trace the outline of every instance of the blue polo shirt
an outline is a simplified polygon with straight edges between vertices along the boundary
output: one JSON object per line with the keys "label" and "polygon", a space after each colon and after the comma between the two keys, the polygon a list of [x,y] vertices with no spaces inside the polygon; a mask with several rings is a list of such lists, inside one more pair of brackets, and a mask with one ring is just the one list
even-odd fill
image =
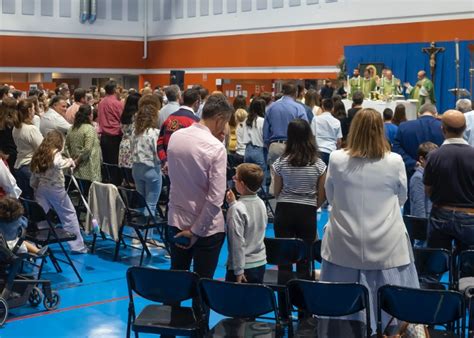
{"label": "blue polo shirt", "polygon": [[295,99],[289,96],[284,96],[279,100],[277,101],[269,107],[265,115],[263,130],[263,134],[264,142],[267,146],[271,143],[279,140],[286,141],[287,139],[287,129],[290,122],[295,119],[298,118],[308,121],[307,115],[303,105],[295,101]]}

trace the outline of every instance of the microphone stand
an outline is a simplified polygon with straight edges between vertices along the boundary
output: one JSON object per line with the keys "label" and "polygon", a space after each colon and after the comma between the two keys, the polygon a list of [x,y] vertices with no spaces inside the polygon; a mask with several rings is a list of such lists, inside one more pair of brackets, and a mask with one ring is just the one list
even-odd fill
{"label": "microphone stand", "polygon": [[459,39],[456,38],[455,41],[455,56],[456,76],[456,96],[457,100],[459,100],[461,96],[460,87],[460,66],[459,43]]}

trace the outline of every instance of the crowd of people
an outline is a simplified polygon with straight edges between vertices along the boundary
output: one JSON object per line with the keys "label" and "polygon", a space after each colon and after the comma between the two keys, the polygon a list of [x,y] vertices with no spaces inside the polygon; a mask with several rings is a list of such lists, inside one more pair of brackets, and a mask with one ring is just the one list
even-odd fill
{"label": "crowd of people", "polygon": [[[451,249],[453,240],[459,249],[474,245],[474,132],[474,112],[470,100],[458,100],[456,108],[439,116],[435,105],[429,102],[420,107],[418,120],[407,121],[403,105],[380,112],[362,107],[364,95],[360,90],[352,92],[353,107],[346,112],[340,96],[334,92],[329,98],[324,87],[320,92],[287,82],[276,97],[264,92],[250,101],[239,95],[232,103],[220,92],[209,93],[207,89],[197,85],[183,91],[175,85],[153,90],[148,84],[141,90],[120,90],[114,81],[109,81],[101,90],[76,88],[71,96],[67,85],[60,85],[54,94],[32,89],[25,98],[14,98],[11,87],[0,86],[0,196],[6,199],[35,199],[45,210],[54,209],[65,228],[78,238],[69,244],[72,252],[87,253],[76,212],[65,188],[64,171],[86,181],[102,181],[102,163],[131,170],[135,188],[145,199],[151,212],[155,214],[164,184],[169,191],[168,233],[171,244],[171,268],[188,270],[192,267],[202,277],[213,278],[226,233],[229,245],[226,281],[262,283],[266,261],[264,239],[268,217],[261,191],[276,197],[274,227],[275,237],[303,239],[309,245],[317,239],[316,217],[318,208],[330,204],[330,215],[322,240],[321,281],[358,282],[368,286],[373,305],[378,287],[388,283],[419,288],[410,240],[401,213],[430,218],[427,242],[416,245]],[[309,275],[310,265],[307,259],[297,265],[298,274]],[[112,173],[111,182],[120,186],[122,177],[119,171]],[[222,211],[224,201],[227,205],[227,220]],[[0,220],[1,224],[12,224],[11,218]],[[281,271],[292,268],[280,265]]]}

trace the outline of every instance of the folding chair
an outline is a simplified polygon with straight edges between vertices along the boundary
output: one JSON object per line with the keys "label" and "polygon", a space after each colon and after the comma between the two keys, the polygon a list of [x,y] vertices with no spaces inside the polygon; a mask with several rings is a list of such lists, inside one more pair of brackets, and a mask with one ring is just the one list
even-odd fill
{"label": "folding chair", "polygon": [[[266,249],[267,264],[272,265],[292,265],[300,262],[306,258],[306,245],[302,239],[292,238],[265,238],[264,241]],[[303,278],[306,276],[298,276],[297,272],[293,271],[287,271],[267,269],[264,276],[264,284],[267,285],[276,290],[285,291],[287,282],[293,279],[299,278]],[[309,270],[307,274],[309,277]]]}
{"label": "folding chair", "polygon": [[453,279],[453,283],[454,289],[463,292],[469,287],[474,286],[474,250],[465,250],[460,253],[457,257],[457,261],[455,265],[455,271]]}
{"label": "folding chair", "polygon": [[82,224],[81,216],[82,214],[87,215],[87,208],[85,204],[87,202],[86,197],[88,194],[92,182],[88,180],[84,179],[80,179],[75,177],[71,175],[65,175],[66,181],[66,190],[75,208],[78,218],[79,224]]}
{"label": "folding chair", "polygon": [[124,181],[124,177],[122,176],[122,172],[120,166],[119,168],[117,164],[112,164],[103,162],[102,165],[102,171],[103,183],[109,183],[113,184],[117,186],[121,185]]}
{"label": "folding chair", "polygon": [[[444,290],[450,288],[452,284],[451,263],[451,255],[449,251],[445,249],[431,248],[414,248],[414,255],[415,263],[420,283],[421,288],[426,289],[433,289]],[[448,271],[449,276],[447,285],[443,285],[440,281],[442,275]]]}
{"label": "folding chair", "polygon": [[290,315],[290,313],[286,313],[288,307],[286,303],[287,301],[286,292],[287,284],[290,280],[300,278],[310,278],[310,271],[306,271],[303,276],[292,269],[293,264],[299,263],[305,259],[307,250],[306,245],[302,239],[292,238],[265,238],[264,240],[266,248],[267,265],[291,266],[291,271],[269,269],[267,268],[265,272],[263,283],[278,293],[278,299],[280,315],[282,318]]}
{"label": "folding chair", "polygon": [[[27,240],[36,244],[43,246],[57,243],[59,246],[66,259],[66,261],[56,257],[50,247],[48,251],[51,261],[57,272],[63,272],[58,262],[61,262],[70,265],[81,283],[83,280],[74,263],[65,249],[63,245],[64,242],[72,241],[76,239],[76,235],[68,232],[61,228],[56,228],[52,221],[52,209],[46,214],[41,206],[35,201],[25,199],[21,199],[25,209],[25,215],[28,219],[29,224],[26,239]],[[47,222],[48,227],[44,229],[39,229],[37,224],[41,222]],[[40,279],[45,260],[43,259],[38,272],[38,279]]]}
{"label": "folding chair", "polygon": [[[322,331],[327,333],[327,337],[371,337],[370,320],[370,307],[368,290],[365,286],[354,283],[335,283],[299,280],[293,280],[288,283],[288,293],[290,306],[294,306],[307,315],[298,323],[298,328],[295,333],[296,336],[314,337],[318,336],[317,332]],[[314,315],[319,316],[336,317],[354,314],[364,310],[366,323],[354,320],[330,319],[313,318]],[[289,329],[292,330],[292,324]],[[324,326],[324,330],[320,329]]]}
{"label": "folding chair", "polygon": [[455,268],[453,280],[453,288],[458,291],[464,293],[467,304],[468,309],[469,317],[468,327],[469,337],[474,337],[474,268],[474,250],[465,250],[460,253],[457,257],[457,261],[455,265]]}
{"label": "folding chair", "polygon": [[[190,307],[181,307],[180,302],[191,299],[195,299],[199,301],[199,296],[198,287],[199,277],[196,273],[185,271],[165,270],[143,267],[130,267],[127,272],[127,279],[129,298],[129,302],[127,324],[127,338],[130,337],[131,330],[135,332],[135,337],[138,337],[139,332],[165,335],[182,336],[201,337],[204,330],[204,322],[201,309],[194,309]],[[147,300],[163,304],[150,304],[143,308],[138,315],[136,314],[134,298],[135,293]]]}
{"label": "folding chair", "polygon": [[[382,327],[382,310],[399,320],[415,324],[422,324],[431,326],[438,325],[446,325],[455,330],[445,331],[429,328],[429,332],[432,337],[440,334],[454,334],[458,337],[465,337],[466,318],[464,296],[458,292],[443,290],[426,290],[389,285],[385,285],[378,289],[377,325],[377,333],[381,336],[384,330]],[[461,320],[461,325],[458,324]]]}
{"label": "folding chair", "polygon": [[169,252],[169,247],[165,237],[165,232],[167,225],[167,220],[163,219],[159,220],[152,213],[145,199],[136,190],[123,187],[118,187],[120,195],[125,204],[126,209],[124,222],[119,230],[119,239],[116,244],[114,260],[117,260],[121,242],[125,236],[123,232],[126,225],[133,228],[142,246],[142,250],[139,264],[141,267],[145,252],[150,256],[152,255],[147,246],[148,234],[150,230],[157,229],[161,240],[164,245],[166,250]]}
{"label": "folding chair", "polygon": [[[275,296],[273,290],[266,286],[259,284],[236,283],[226,282],[208,279],[201,279],[199,286],[203,303],[212,310],[226,317],[231,317],[222,320],[213,327],[206,335],[206,337],[283,337],[284,331],[281,326],[277,308]],[[255,318],[270,313],[274,313],[275,323],[256,321]]]}
{"label": "folding chair", "polygon": [[322,263],[321,250],[322,240],[316,240],[311,246],[311,253],[310,251],[311,259],[311,275],[312,279],[316,280],[318,279],[316,273],[315,265],[315,261],[316,261],[321,264]]}
{"label": "folding chair", "polygon": [[404,220],[410,239],[412,245],[414,244],[414,240],[425,241],[427,240],[427,236],[428,218],[422,218],[409,215],[403,216]]}

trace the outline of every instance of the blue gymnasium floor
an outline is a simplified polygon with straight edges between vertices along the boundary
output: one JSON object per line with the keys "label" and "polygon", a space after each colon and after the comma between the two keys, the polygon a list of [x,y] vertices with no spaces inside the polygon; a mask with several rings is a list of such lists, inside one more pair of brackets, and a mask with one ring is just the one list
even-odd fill
{"label": "blue gymnasium floor", "polygon": [[[11,309],[9,317],[3,328],[0,328],[0,337],[75,337],[125,337],[128,301],[128,295],[125,275],[128,268],[138,263],[140,251],[127,248],[120,251],[121,260],[112,262],[114,242],[97,239],[96,254],[79,255],[71,256],[77,267],[84,281],[80,284],[71,268],[62,263],[63,273],[56,273],[52,264],[48,261],[42,278],[49,279],[53,282],[53,290],[59,291],[61,298],[61,303],[58,309],[50,312],[46,311],[42,305],[35,309],[28,304],[20,308]],[[154,255],[148,261],[145,255],[144,265],[168,270],[171,262],[163,256],[163,252],[151,251]],[[218,267],[215,274],[215,278],[225,278],[225,264],[227,257],[227,242],[221,250]],[[327,211],[318,215],[318,231],[321,236],[322,228],[327,220]],[[211,313],[210,327],[222,319],[217,314]],[[136,309],[140,309],[147,301],[136,297]],[[270,223],[267,228],[267,237],[274,237],[273,227]],[[140,334],[141,337],[155,337],[157,336]],[[89,242],[91,238],[84,238]]]}

